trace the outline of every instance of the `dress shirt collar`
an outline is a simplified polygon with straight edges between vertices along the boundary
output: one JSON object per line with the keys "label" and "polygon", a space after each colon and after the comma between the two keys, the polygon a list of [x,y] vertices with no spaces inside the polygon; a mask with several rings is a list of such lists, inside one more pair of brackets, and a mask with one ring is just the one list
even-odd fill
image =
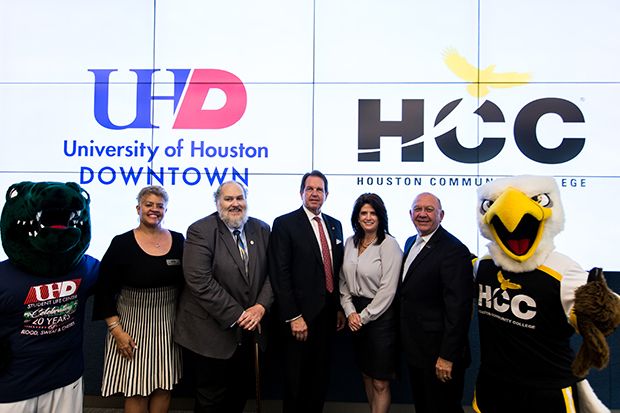
{"label": "dress shirt collar", "polygon": [[321,221],[325,222],[324,217],[323,219],[322,213],[320,213],[317,215],[316,215],[311,211],[304,206],[302,204],[302,207],[308,217],[308,219],[312,222],[313,218],[317,216],[321,219]]}
{"label": "dress shirt collar", "polygon": [[245,224],[240,228],[235,228],[228,226],[224,221],[224,225],[226,226],[230,233],[234,240],[235,238],[234,231],[239,229],[241,238],[245,245],[246,240],[245,233],[244,227],[245,229]]}
{"label": "dress shirt collar", "polygon": [[421,238],[424,240],[424,244],[428,243],[428,242],[436,232],[439,228],[439,225],[432,233],[422,236],[418,235],[416,239],[417,241],[417,238]]}
{"label": "dress shirt collar", "polygon": [[240,231],[240,237],[242,242],[245,247],[245,251],[248,257],[249,257],[249,253],[248,244],[245,231],[244,228],[245,228],[245,224],[240,228],[233,228],[224,223],[231,235],[233,240],[236,242],[236,237],[234,233],[236,230]]}
{"label": "dress shirt collar", "polygon": [[229,226],[223,221],[222,221],[224,224],[228,229],[231,233],[232,235],[233,231],[238,230],[241,232],[245,232],[244,231],[245,224],[241,226],[243,227],[238,228],[234,228]]}

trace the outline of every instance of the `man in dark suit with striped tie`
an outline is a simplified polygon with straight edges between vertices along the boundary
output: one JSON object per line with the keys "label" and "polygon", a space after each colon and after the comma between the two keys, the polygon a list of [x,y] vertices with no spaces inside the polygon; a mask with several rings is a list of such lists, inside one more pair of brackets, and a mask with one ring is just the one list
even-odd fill
{"label": "man in dark suit with striped tie", "polygon": [[328,195],[327,179],[320,171],[313,171],[303,175],[300,191],[303,206],[297,210],[277,218],[274,222],[269,247],[270,277],[282,323],[285,379],[284,400],[284,413],[322,412],[329,383],[331,364],[331,355],[334,333],[345,326],[345,318],[339,304],[338,276],[343,259],[342,227],[339,221],[320,211]]}
{"label": "man in dark suit with striped tie", "polygon": [[247,216],[247,190],[241,183],[230,181],[221,184],[214,194],[217,211],[191,225],[187,231],[183,259],[183,268],[186,285],[181,297],[175,327],[175,341],[190,351],[196,374],[196,397],[195,412],[242,413],[246,402],[249,387],[254,377],[253,349],[257,340],[263,351],[266,344],[265,323],[261,321],[273,301],[273,294],[267,272],[267,249],[270,232],[269,226],[262,221]]}

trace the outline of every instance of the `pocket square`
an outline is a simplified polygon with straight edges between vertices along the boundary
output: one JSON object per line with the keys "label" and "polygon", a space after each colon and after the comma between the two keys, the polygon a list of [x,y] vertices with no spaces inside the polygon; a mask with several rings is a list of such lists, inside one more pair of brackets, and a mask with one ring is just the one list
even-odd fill
{"label": "pocket square", "polygon": [[342,243],[343,242],[339,239],[336,239],[336,243],[337,245]]}

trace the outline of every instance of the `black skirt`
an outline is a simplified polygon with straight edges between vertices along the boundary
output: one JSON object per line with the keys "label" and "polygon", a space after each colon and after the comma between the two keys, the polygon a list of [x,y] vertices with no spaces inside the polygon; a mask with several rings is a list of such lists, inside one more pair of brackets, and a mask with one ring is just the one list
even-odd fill
{"label": "black skirt", "polygon": [[[389,380],[395,378],[398,368],[399,347],[397,337],[398,324],[397,309],[397,302],[395,299],[388,309],[377,319],[367,324],[363,325],[359,331],[352,333],[355,358],[357,367],[366,375],[372,378],[380,380]],[[352,296],[352,302],[355,307],[357,312],[360,313],[373,300],[365,297],[360,297]]]}

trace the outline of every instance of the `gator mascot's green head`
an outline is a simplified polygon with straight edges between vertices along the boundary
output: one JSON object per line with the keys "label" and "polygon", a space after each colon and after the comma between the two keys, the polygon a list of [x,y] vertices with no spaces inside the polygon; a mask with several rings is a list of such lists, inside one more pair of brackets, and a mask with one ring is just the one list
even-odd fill
{"label": "gator mascot's green head", "polygon": [[90,243],[91,235],[90,213],[89,208],[90,199],[88,193],[75,183],[43,182],[23,182],[12,185],[8,190],[0,221],[0,229],[3,248],[9,259],[14,266],[26,272],[43,277],[54,277],[68,272],[79,263]]}

